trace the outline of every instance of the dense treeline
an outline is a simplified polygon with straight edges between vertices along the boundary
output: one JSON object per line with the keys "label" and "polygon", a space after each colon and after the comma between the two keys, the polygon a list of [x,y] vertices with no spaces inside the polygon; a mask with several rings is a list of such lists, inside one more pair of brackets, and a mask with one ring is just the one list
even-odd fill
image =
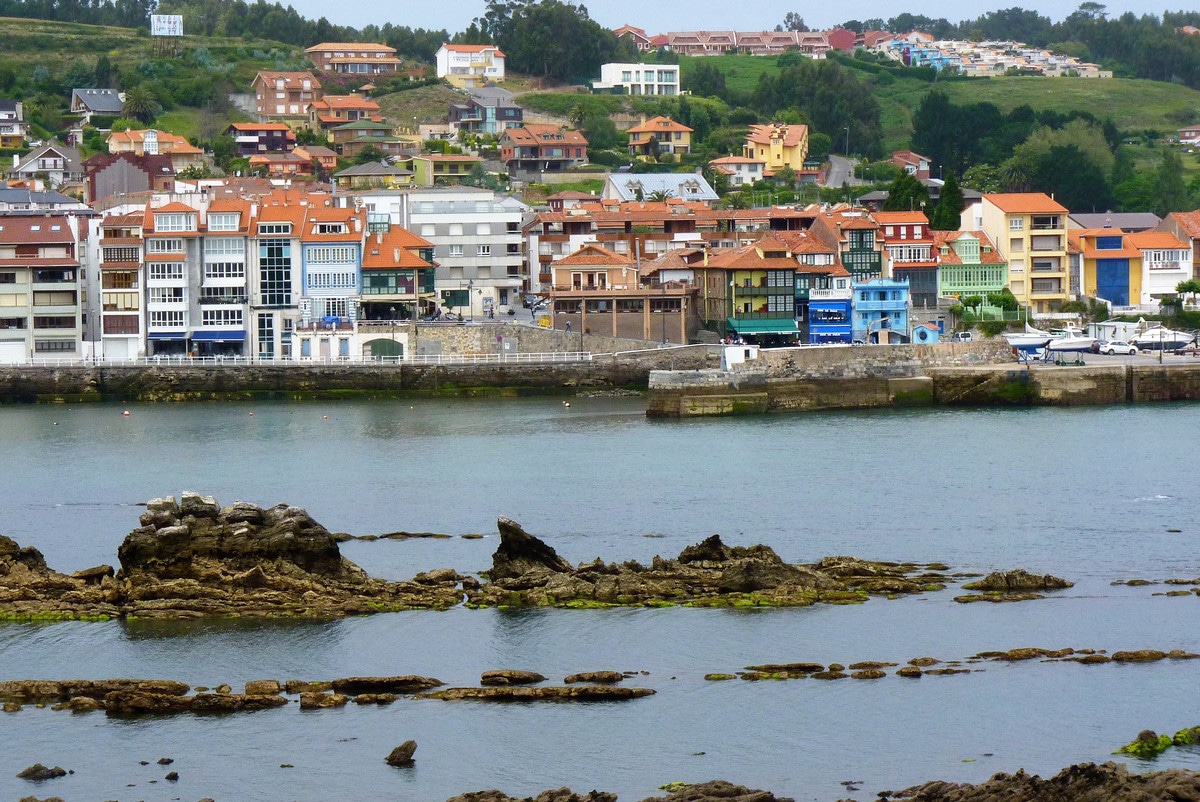
{"label": "dense treeline", "polygon": [[467,30],[455,37],[456,44],[495,44],[506,54],[506,70],[577,83],[589,81],[598,75],[600,65],[607,62],[639,60],[637,50],[630,40],[617,38],[614,33],[590,19],[586,6],[552,0],[491,0],[483,16],[474,20]]}
{"label": "dense treeline", "polygon": [[1115,124],[1084,112],[1059,113],[1052,110],[1037,112],[1025,105],[1005,114],[989,102],[954,105],[944,93],[936,90],[927,94],[913,115],[912,149],[930,157],[935,171],[962,175],[964,185],[985,192],[1010,191],[1038,191],[1052,194],[1068,208],[1080,211],[1090,210],[1147,211],[1161,215],[1200,206],[1200,178],[1186,185],[1179,151],[1158,144],[1156,132],[1147,132],[1148,144],[1159,150],[1157,170],[1135,170]]}

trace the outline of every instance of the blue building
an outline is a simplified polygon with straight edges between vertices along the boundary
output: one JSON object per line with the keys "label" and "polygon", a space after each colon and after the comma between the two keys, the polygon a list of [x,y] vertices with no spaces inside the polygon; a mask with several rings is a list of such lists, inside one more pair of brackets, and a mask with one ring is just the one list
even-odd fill
{"label": "blue building", "polygon": [[869,344],[905,343],[910,341],[909,319],[910,297],[908,280],[899,281],[883,278],[853,283],[853,338]]}

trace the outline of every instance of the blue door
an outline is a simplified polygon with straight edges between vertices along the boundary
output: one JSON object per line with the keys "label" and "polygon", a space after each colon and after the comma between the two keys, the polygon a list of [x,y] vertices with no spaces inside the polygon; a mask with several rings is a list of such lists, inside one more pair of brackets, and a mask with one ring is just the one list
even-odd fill
{"label": "blue door", "polygon": [[1129,265],[1127,259],[1098,259],[1096,264],[1097,284],[1097,296],[1107,300],[1115,306],[1127,306],[1129,302]]}

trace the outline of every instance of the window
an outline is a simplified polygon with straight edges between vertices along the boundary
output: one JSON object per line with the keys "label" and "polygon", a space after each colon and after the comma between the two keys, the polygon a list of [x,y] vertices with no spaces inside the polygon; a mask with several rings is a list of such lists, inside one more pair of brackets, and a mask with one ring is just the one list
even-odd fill
{"label": "window", "polygon": [[184,311],[149,311],[149,326],[152,328],[180,328],[184,327]]}
{"label": "window", "polygon": [[210,213],[207,218],[208,231],[237,231],[238,229],[240,215],[237,213]]}
{"label": "window", "polygon": [[138,288],[137,273],[134,271],[104,271],[101,275],[101,285],[102,289],[134,289]]}
{"label": "window", "polygon": [[151,239],[147,241],[147,253],[182,253],[184,250],[184,241],[181,239]]}
{"label": "window", "polygon": [[166,263],[152,262],[147,264],[148,273],[150,280],[157,280],[182,279],[184,267],[182,263]]}
{"label": "window", "polygon": [[34,346],[35,352],[39,353],[72,352],[76,347],[74,339],[36,339]]}
{"label": "window", "polygon": [[491,227],[489,223],[480,223],[476,225],[476,234],[480,236],[489,236],[491,233]]}
{"label": "window", "polygon": [[477,257],[491,256],[491,246],[486,244],[482,245],[477,245]]}
{"label": "window", "polygon": [[67,283],[74,282],[76,273],[72,270],[52,269],[33,270],[33,281],[35,284],[56,283]]}
{"label": "window", "polygon": [[244,257],[245,249],[242,238],[234,237],[209,237],[204,239],[204,254],[206,258],[213,257]]}
{"label": "window", "polygon": [[348,272],[318,272],[309,274],[307,284],[310,289],[348,289],[352,290],[356,287],[355,274],[352,270]]}
{"label": "window", "polygon": [[238,262],[215,262],[213,263],[206,263],[204,267],[204,279],[245,279],[245,267],[244,263]]}
{"label": "window", "polygon": [[0,272],[0,284],[16,284],[16,276],[15,272]]}
{"label": "window", "polygon": [[285,239],[267,239],[260,241],[260,277],[259,288],[262,303],[267,306],[290,306],[292,301],[290,241]]}
{"label": "window", "polygon": [[196,231],[195,214],[179,213],[155,213],[154,218],[154,224],[156,231],[165,232],[173,232]]}
{"label": "window", "polygon": [[1024,222],[1023,218],[1009,218],[1009,231],[1024,231]]}
{"label": "window", "polygon": [[140,258],[139,249],[135,247],[107,247],[102,249],[102,262],[137,262]]}
{"label": "window", "polygon": [[270,314],[260,314],[257,316],[258,324],[258,353],[260,357],[267,358],[274,358],[274,317]]}
{"label": "window", "polygon": [[454,257],[463,257],[463,245],[449,245],[449,256]]}
{"label": "window", "polygon": [[355,249],[350,246],[322,246],[320,247],[310,247],[306,249],[307,261],[311,264],[343,263],[355,261]]}
{"label": "window", "polygon": [[341,222],[325,223],[318,222],[316,226],[316,233],[328,235],[331,234],[341,234],[346,233],[346,228],[345,224]]}
{"label": "window", "polygon": [[180,287],[151,287],[149,290],[149,303],[183,304],[185,300],[184,293],[184,288]]}
{"label": "window", "polygon": [[263,235],[292,234],[292,223],[281,222],[283,223],[260,223],[258,227],[258,234]]}
{"label": "window", "polygon": [[36,329],[71,329],[75,328],[76,322],[74,316],[35,316],[33,319],[33,327]]}
{"label": "window", "polygon": [[436,236],[436,229],[434,224],[426,223],[421,225],[420,235],[423,237],[429,237]]}
{"label": "window", "polygon": [[237,307],[228,308],[206,309],[202,310],[202,318],[201,325],[206,326],[235,327],[242,327],[243,317],[242,309]]}
{"label": "window", "polygon": [[449,227],[449,236],[463,236],[463,225],[460,223],[451,223]]}

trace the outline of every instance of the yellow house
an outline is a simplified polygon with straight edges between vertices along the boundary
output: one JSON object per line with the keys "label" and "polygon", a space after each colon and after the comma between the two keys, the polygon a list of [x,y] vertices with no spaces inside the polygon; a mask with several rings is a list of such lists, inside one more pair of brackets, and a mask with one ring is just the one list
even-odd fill
{"label": "yellow house", "polygon": [[631,155],[655,158],[662,154],[676,154],[689,153],[693,129],[666,117],[658,116],[645,121],[641,124],[628,129],[629,139],[629,151]]}
{"label": "yellow house", "polygon": [[808,127],[804,125],[795,125],[775,122],[763,125],[751,125],[743,149],[743,157],[765,162],[764,177],[771,177],[776,172],[786,166],[799,173],[803,168],[808,151]]}
{"label": "yellow house", "polygon": [[1067,233],[1068,210],[1044,193],[998,193],[983,195],[980,208],[980,227],[989,237],[1007,264],[1008,286],[1019,303],[1038,312],[1047,312],[1071,297]]}

